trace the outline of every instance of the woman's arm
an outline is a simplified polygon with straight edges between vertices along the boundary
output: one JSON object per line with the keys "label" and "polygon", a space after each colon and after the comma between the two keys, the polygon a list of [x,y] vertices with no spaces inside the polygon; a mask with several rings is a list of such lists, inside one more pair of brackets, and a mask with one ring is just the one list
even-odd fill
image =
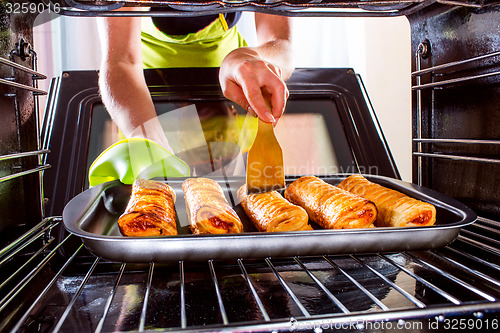
{"label": "woman's arm", "polygon": [[[285,106],[289,93],[284,81],[289,78],[293,70],[291,43],[290,21],[287,17],[256,13],[255,18],[256,28],[259,46],[239,48],[229,53],[222,63],[219,78],[224,95],[246,109],[251,113],[258,116],[265,121],[275,123],[284,111]],[[268,106],[269,101],[272,106],[272,112]]]}
{"label": "woman's arm", "polygon": [[[127,137],[146,137],[171,150],[157,117],[144,77],[140,33],[141,18],[137,17],[104,17],[98,19],[98,24],[102,49],[102,59],[99,82],[102,99],[113,120]],[[255,17],[259,46],[242,48],[232,51],[222,63],[220,73],[220,83],[226,97],[234,101],[252,113],[269,122],[275,122],[283,113],[288,93],[284,80],[288,78],[293,70],[291,59],[290,28],[289,18],[256,13]],[[272,115],[267,105],[266,100],[272,104]]]}
{"label": "woman's arm", "polygon": [[145,81],[142,61],[141,38],[141,17],[103,17],[98,19],[98,27],[102,50],[102,58],[100,70],[99,84],[101,96],[105,106],[114,121],[127,138],[132,137],[142,137],[150,139],[171,150],[157,117],[153,103]]}

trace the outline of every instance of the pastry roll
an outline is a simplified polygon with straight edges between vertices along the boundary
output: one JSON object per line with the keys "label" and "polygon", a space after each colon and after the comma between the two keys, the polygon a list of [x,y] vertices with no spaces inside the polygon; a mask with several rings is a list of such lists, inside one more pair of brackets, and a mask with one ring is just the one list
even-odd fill
{"label": "pastry roll", "polygon": [[170,186],[159,181],[139,179],[133,182],[131,197],[125,211],[119,218],[118,223],[121,233],[125,236],[154,236],[177,235],[176,220],[176,216],[174,203],[176,198],[175,193]]}
{"label": "pastry roll", "polygon": [[375,203],[379,212],[375,224],[378,227],[398,227],[421,226],[429,226],[434,224],[436,219],[436,208],[431,204],[423,202],[405,195],[399,192],[368,181],[367,179],[360,175],[351,175],[340,183],[338,187],[359,195]]}
{"label": "pastry roll", "polygon": [[288,186],[285,192],[285,198],[291,202],[302,207],[307,211],[309,218],[325,229],[374,228],[373,223],[377,214],[377,209],[373,203],[363,198],[333,186],[314,176],[305,176],[296,180]]}
{"label": "pastry roll", "polygon": [[186,208],[191,231],[195,234],[211,234],[234,233],[239,233],[243,232],[243,226],[239,218],[236,213],[228,203],[224,196],[223,190],[217,182],[213,180],[205,178],[189,178],[184,181],[182,185],[186,202]]}
{"label": "pastry roll", "polygon": [[288,231],[313,230],[308,223],[308,215],[304,209],[291,203],[285,199],[277,191],[273,191],[255,194],[247,194],[247,189],[245,184],[239,189],[237,194],[243,208],[257,230],[261,232],[275,232]]}

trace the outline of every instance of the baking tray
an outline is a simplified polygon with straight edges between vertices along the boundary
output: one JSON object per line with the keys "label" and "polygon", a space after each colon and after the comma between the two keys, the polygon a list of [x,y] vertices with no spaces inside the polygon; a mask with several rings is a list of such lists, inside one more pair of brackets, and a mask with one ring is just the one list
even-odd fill
{"label": "baking tray", "polygon": [[[423,227],[327,230],[316,228],[311,231],[302,231],[271,233],[263,233],[257,232],[236,200],[236,191],[244,182],[245,178],[212,178],[220,184],[224,191],[228,202],[232,204],[243,223],[245,232],[240,234],[206,235],[194,235],[189,232],[184,198],[181,186],[183,178],[165,181],[175,190],[177,197],[176,204],[178,235],[174,236],[142,237],[126,237],[121,235],[116,221],[125,209],[131,194],[131,186],[115,181],[105,183],[84,191],[72,199],[66,206],[63,212],[63,222],[68,231],[80,237],[85,245],[91,253],[112,261],[125,262],[162,262],[182,260],[195,261],[214,259],[257,258],[385,252],[432,249],[442,247],[453,241],[458,235],[462,227],[475,221],[477,217],[473,211],[458,201],[432,190],[406,182],[382,176],[364,175],[368,180],[399,191],[417,199],[431,203],[437,208],[437,220],[435,226]],[[329,184],[338,185],[349,174],[340,174],[321,178]],[[287,178],[288,184],[299,177]]]}

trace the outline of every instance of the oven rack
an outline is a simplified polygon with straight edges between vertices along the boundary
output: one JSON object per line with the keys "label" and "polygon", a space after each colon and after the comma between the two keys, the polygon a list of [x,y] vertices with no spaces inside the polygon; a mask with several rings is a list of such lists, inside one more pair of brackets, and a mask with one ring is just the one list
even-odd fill
{"label": "oven rack", "polygon": [[[498,0],[355,0],[242,0],[200,0],[196,1],[190,0],[185,1],[159,0],[128,0],[121,2],[107,0],[103,1],[97,0],[86,1],[70,0],[64,0],[61,7],[52,8],[57,13],[70,16],[192,16],[216,14],[238,11],[250,11],[289,16],[332,17],[380,17],[408,15],[418,12],[432,5],[437,4],[449,6],[461,6],[473,8],[484,8],[500,4]],[[136,11],[120,12],[115,10],[125,6],[130,7],[170,7],[169,10],[153,12]]]}
{"label": "oven rack", "polygon": [[[13,71],[13,76],[9,77],[0,78],[0,84],[9,86],[20,89],[31,91],[36,95],[46,95],[47,92],[37,88],[36,84],[37,80],[46,79],[48,78],[45,75],[40,73],[35,70],[19,64],[13,61],[0,57],[0,65],[4,65],[10,67]],[[16,76],[14,73],[15,69],[32,75],[33,82],[33,86],[30,86],[16,82]],[[30,51],[33,55],[33,59],[37,59],[36,58],[34,51]],[[33,63],[36,63],[36,60],[33,60]]]}
{"label": "oven rack", "polygon": [[[412,141],[416,144],[416,148],[412,154],[417,160],[417,184],[423,185],[423,158],[434,159],[446,159],[456,161],[461,161],[492,164],[500,164],[500,159],[496,158],[490,158],[443,153],[423,149],[423,144],[436,144],[441,143],[457,145],[473,145],[496,146],[500,145],[500,140],[471,139],[459,138],[425,138],[423,134],[422,114],[423,110],[422,94],[424,90],[441,89],[448,89],[470,81],[482,80],[486,80],[500,75],[500,71],[497,66],[489,66],[484,64],[498,64],[500,57],[500,51],[491,52],[468,58],[432,66],[427,68],[422,68],[422,60],[428,57],[431,51],[431,46],[428,41],[424,41],[419,44],[415,53],[415,65],[416,69],[411,74],[415,81],[411,88],[416,94],[415,104],[416,118],[416,127],[415,136]],[[422,83],[423,75],[430,75],[430,82],[426,83]],[[473,74],[466,74],[472,70]]]}
{"label": "oven rack", "polygon": [[[495,58],[500,59],[500,51],[493,52],[466,59],[438,65],[428,68],[420,69],[420,59],[425,51],[428,46],[423,46],[426,44],[420,44],[417,50],[416,55],[417,70],[412,73],[412,77],[420,77],[425,74],[432,73],[434,78],[446,76],[447,73],[438,72],[444,69],[452,69],[459,66],[469,64],[483,60],[493,58],[491,61],[495,61]],[[422,84],[418,83],[417,85],[412,86],[412,90],[419,90],[431,88],[442,88],[446,86],[473,80],[481,79],[490,77],[500,75],[500,70],[495,70],[493,71],[487,71],[481,74],[460,76],[455,78]]]}
{"label": "oven rack", "polygon": [[[37,329],[49,332],[70,331],[145,331],[149,330],[200,331],[242,330],[247,331],[297,331],[314,329],[348,327],[358,329],[391,325],[401,328],[427,328],[429,324],[444,325],[455,316],[468,316],[479,325],[493,325],[500,312],[500,241],[500,223],[483,218],[462,230],[458,238],[452,244],[437,250],[338,256],[249,259],[239,259],[221,262],[211,260],[199,263],[185,262],[140,264],[112,263],[87,254],[82,244],[72,254],[62,258],[57,251],[74,236],[70,235],[58,245],[51,235],[62,223],[60,216],[46,219],[8,248],[0,251],[0,268],[11,275],[0,284],[0,313],[17,313],[8,319],[3,319],[0,327],[7,327],[13,332]],[[11,312],[12,307],[20,310]]]}
{"label": "oven rack", "polygon": [[[6,181],[19,177],[21,177],[32,173],[36,173],[48,169],[51,165],[44,164],[38,166],[35,168],[14,173],[4,176],[0,177],[0,183]],[[2,155],[0,157],[0,162],[8,160],[17,158],[21,158],[33,156],[38,156],[46,154],[50,151],[42,148],[42,150],[37,150],[28,152],[24,152]]]}
{"label": "oven rack", "polygon": [[[37,55],[35,51],[30,48],[32,47],[21,38],[16,44],[16,48],[10,52],[10,60],[0,56],[0,66],[9,69],[1,71],[5,76],[0,78],[0,84],[13,89],[3,95],[17,100],[19,91],[32,92],[33,104],[33,109],[35,121],[36,143],[36,149],[29,151],[21,151],[0,155],[0,163],[5,163],[7,171],[0,178],[0,183],[6,182],[16,178],[38,173],[39,181],[40,202],[38,204],[41,216],[44,216],[43,191],[42,172],[52,166],[43,162],[49,150],[41,147],[41,143],[39,124],[39,104],[38,97],[41,95],[47,95],[47,92],[38,88],[38,81],[47,79],[47,76],[37,71]],[[34,157],[38,158],[36,165],[30,168],[23,167],[23,162],[14,162],[22,159],[29,159]],[[30,59],[32,68],[27,67],[12,60],[19,58],[24,61]],[[23,75],[31,75],[32,85],[21,83]]]}

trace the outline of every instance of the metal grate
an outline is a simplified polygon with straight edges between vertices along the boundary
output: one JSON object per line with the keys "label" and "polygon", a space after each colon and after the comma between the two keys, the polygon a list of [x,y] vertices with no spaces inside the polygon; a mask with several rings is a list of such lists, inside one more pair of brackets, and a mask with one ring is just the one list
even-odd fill
{"label": "metal grate", "polygon": [[[415,56],[416,71],[412,72],[412,77],[416,78],[416,84],[412,86],[412,90],[416,91],[416,137],[412,139],[416,144],[416,150],[412,153],[417,159],[417,184],[422,185],[423,165],[423,158],[434,159],[444,159],[458,161],[473,162],[491,164],[500,164],[500,160],[496,157],[490,158],[486,157],[461,155],[449,153],[441,153],[438,151],[425,151],[423,144],[449,144],[465,146],[488,146],[495,147],[500,145],[500,140],[495,140],[455,138],[423,138],[422,95],[422,91],[429,89],[447,89],[456,85],[493,77],[500,75],[500,70],[481,64],[481,61],[489,61],[493,64],[497,64],[500,57],[500,51],[492,52],[478,56],[442,64],[423,69],[421,67],[422,58],[428,57],[430,50],[430,45],[427,41],[419,44]],[[464,65],[471,66],[477,73],[470,75],[465,75],[462,73]],[[432,82],[421,84],[422,76],[426,74],[432,74]],[[457,77],[447,79],[442,79],[448,75],[453,75]]]}
{"label": "metal grate", "polygon": [[[496,58],[500,56],[500,51],[490,53],[475,57],[435,66],[424,69],[419,69],[411,74],[414,77],[419,77],[427,73],[434,73],[436,77],[443,76],[443,73],[436,73],[437,71],[441,71],[445,69],[448,69],[480,61],[486,59],[493,58],[492,61]],[[452,79],[442,80],[425,84],[418,84],[412,87],[413,90],[419,90],[431,88],[439,88],[450,85],[464,82],[474,80],[500,75],[500,71],[496,70],[497,71],[490,71],[475,75],[466,75]],[[422,54],[422,49],[420,46],[416,55],[418,64],[419,59]]]}
{"label": "metal grate", "polygon": [[[62,245],[79,239],[71,235],[57,245],[50,236],[52,229],[59,225],[61,218],[52,218],[44,221],[14,246],[1,252],[2,271],[13,272],[0,286],[0,312],[2,317],[12,319],[1,324],[15,331],[41,330],[49,332],[68,331],[143,331],[160,329],[178,331],[236,330],[259,331],[302,330],[349,327],[355,329],[381,327],[424,329],[433,324],[445,324],[447,319],[458,315],[471,317],[475,325],[498,325],[500,289],[500,248],[499,244],[500,222],[482,219],[463,230],[457,240],[447,247],[438,250],[315,257],[273,258],[222,261],[137,264],[113,263],[85,254],[82,244],[66,259],[57,254]],[[34,251],[28,252],[31,245],[40,241],[44,244]]]}
{"label": "metal grate", "polygon": [[[16,82],[14,77],[0,78],[0,84],[7,85],[16,88],[32,91],[36,95],[46,95],[46,92],[37,88],[36,81],[42,79],[46,79],[47,77],[37,71],[16,63],[10,60],[0,57],[0,65],[4,65],[9,67],[13,69],[13,73],[16,70],[27,73],[32,74],[33,86],[30,86]],[[34,68],[36,68],[35,59],[33,63]],[[34,59],[37,55],[32,55]]]}
{"label": "metal grate", "polygon": [[[18,96],[17,90],[25,90],[33,93],[34,116],[35,130],[37,134],[36,138],[36,145],[37,149],[32,151],[25,151],[0,155],[0,163],[17,159],[37,157],[38,161],[38,165],[18,171],[23,166],[12,164],[9,169],[8,165],[0,178],[0,183],[6,182],[19,177],[23,177],[35,173],[39,174],[39,186],[38,190],[40,194],[40,198],[39,207],[42,217],[44,216],[43,193],[42,175],[44,170],[50,168],[50,165],[43,163],[43,158],[50,150],[40,148],[40,138],[37,133],[40,133],[38,126],[39,107],[38,96],[48,94],[45,91],[38,89],[38,81],[48,78],[37,71],[37,53],[30,49],[29,55],[33,69],[27,67],[19,64],[11,60],[0,57],[0,66],[9,68],[9,71],[4,71],[4,73],[10,72],[9,76],[0,78],[0,85],[5,85],[14,88],[12,92],[3,95],[11,98],[15,98],[15,104],[20,104],[17,100]],[[19,82],[21,74],[27,74],[31,75],[32,85],[27,85]],[[21,124],[17,124],[17,132],[21,130]],[[13,50],[10,55],[15,54]],[[19,43],[23,42],[22,39]]]}

